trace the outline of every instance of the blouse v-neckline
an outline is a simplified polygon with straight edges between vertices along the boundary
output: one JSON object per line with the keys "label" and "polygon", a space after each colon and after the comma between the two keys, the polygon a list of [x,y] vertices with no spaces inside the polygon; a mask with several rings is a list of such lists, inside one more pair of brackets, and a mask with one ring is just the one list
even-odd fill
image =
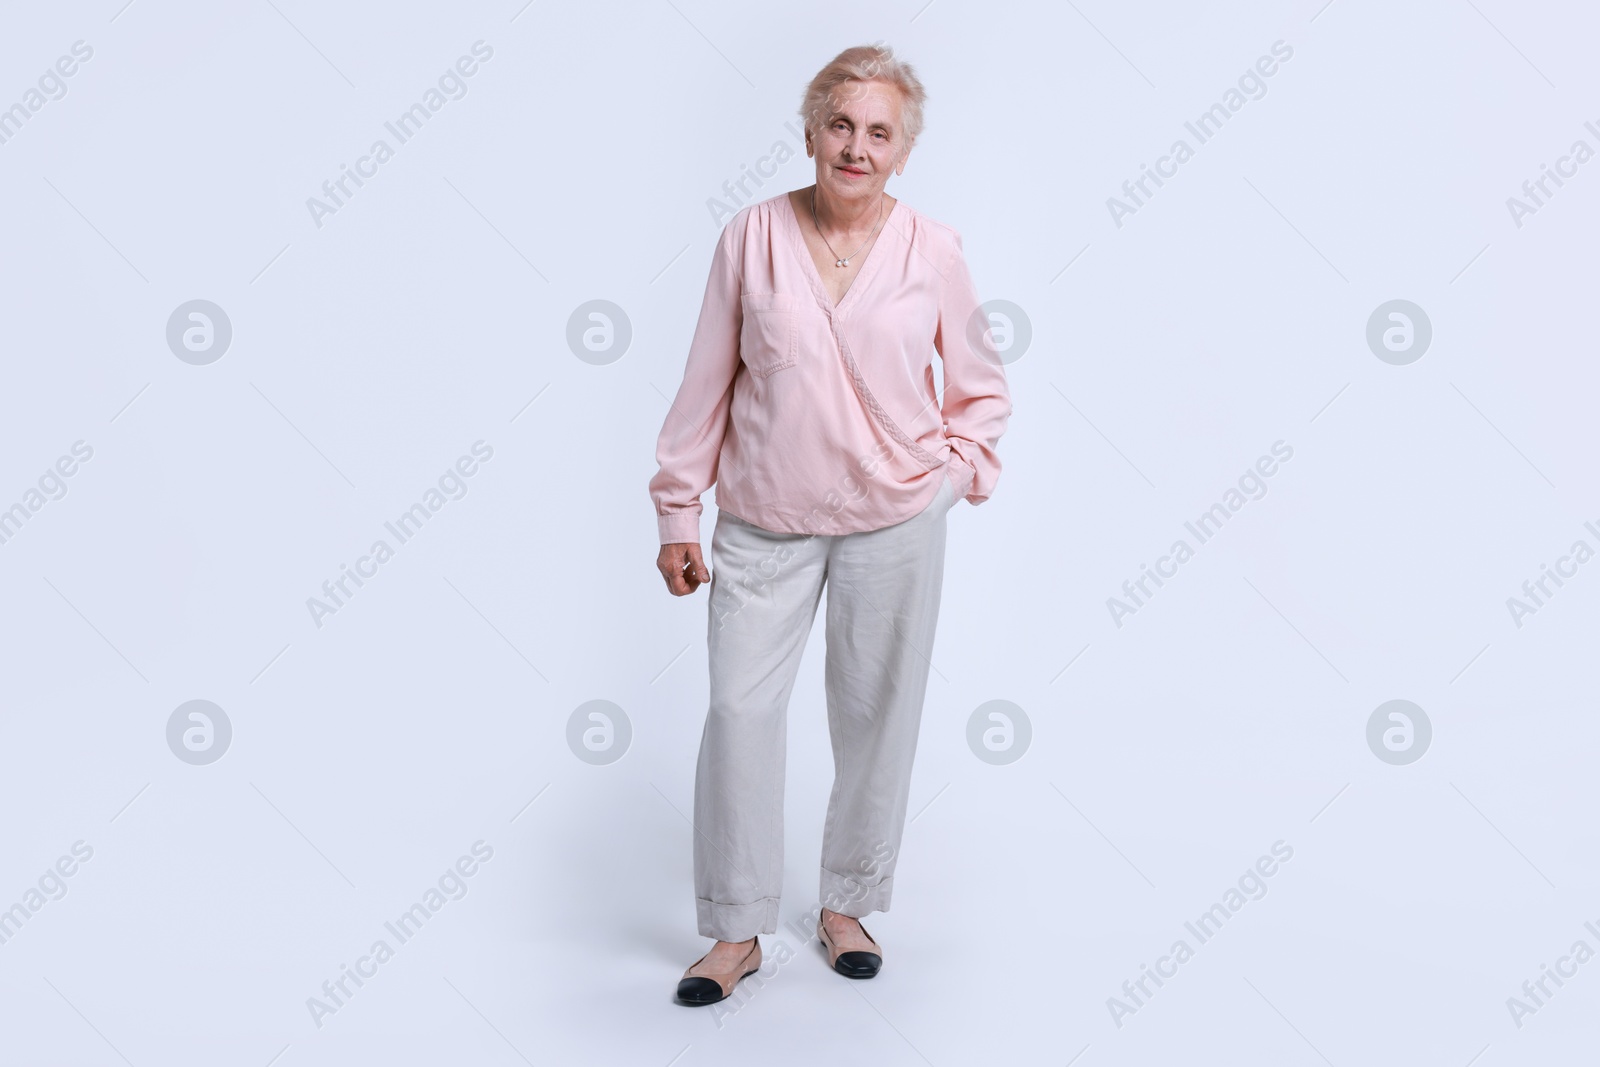
{"label": "blouse v-neckline", "polygon": [[783,198],[786,203],[792,249],[800,260],[816,299],[825,312],[831,315],[843,313],[862,289],[871,281],[881,263],[882,257],[877,254],[877,243],[890,228],[895,215],[903,205],[898,199],[884,218],[883,224],[854,279],[838,302],[834,303],[823,281],[805,240],[791,195],[786,193]]}

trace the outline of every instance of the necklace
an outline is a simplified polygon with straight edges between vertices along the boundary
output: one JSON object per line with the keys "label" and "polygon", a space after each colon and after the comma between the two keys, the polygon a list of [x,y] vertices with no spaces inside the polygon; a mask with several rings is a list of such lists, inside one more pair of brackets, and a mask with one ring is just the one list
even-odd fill
{"label": "necklace", "polygon": [[877,225],[864,243],[848,256],[839,257],[837,251],[833,249],[820,227],[815,210],[815,197],[816,189],[813,185],[811,197],[811,211],[816,229],[835,258],[836,267],[847,267],[851,259],[861,252],[876,236],[884,221],[883,208],[884,198],[880,192],[880,215]]}

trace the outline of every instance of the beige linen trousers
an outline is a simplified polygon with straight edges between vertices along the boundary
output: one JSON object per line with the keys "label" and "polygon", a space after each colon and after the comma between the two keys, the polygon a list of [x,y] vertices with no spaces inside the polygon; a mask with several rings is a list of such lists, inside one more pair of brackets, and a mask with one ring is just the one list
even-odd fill
{"label": "beige linen trousers", "polygon": [[827,591],[825,691],[835,774],[825,819],[820,872],[820,901],[832,910],[859,918],[889,908],[940,605],[948,512],[956,501],[954,484],[947,476],[930,504],[912,518],[880,529],[834,535],[771,532],[720,510],[713,533],[708,628],[710,700],[698,756],[694,796],[694,880],[699,934],[734,943],[777,930],[783,870],[783,808],[788,703],[824,587]]}

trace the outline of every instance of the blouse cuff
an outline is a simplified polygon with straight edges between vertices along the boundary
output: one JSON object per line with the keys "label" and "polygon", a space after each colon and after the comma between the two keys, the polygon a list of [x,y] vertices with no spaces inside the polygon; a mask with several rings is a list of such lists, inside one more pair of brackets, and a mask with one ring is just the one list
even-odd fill
{"label": "blouse cuff", "polygon": [[661,544],[680,543],[699,543],[700,511],[681,510],[670,514],[658,515],[658,531]]}
{"label": "blouse cuff", "polygon": [[976,476],[976,468],[965,460],[952,447],[945,469],[946,476],[952,483],[955,490],[955,500],[958,501],[966,497],[970,491]]}

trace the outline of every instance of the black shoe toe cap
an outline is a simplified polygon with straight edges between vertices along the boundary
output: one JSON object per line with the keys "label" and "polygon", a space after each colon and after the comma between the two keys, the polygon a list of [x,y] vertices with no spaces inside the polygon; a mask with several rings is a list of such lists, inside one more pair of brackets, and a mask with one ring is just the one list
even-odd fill
{"label": "black shoe toe cap", "polygon": [[865,951],[848,951],[839,954],[835,963],[835,970],[848,977],[857,978],[871,978],[877,974],[882,964],[882,957],[876,953]]}
{"label": "black shoe toe cap", "polygon": [[680,1001],[692,1004],[708,1004],[726,998],[720,984],[709,978],[696,976],[681,979],[677,988],[677,996]]}

